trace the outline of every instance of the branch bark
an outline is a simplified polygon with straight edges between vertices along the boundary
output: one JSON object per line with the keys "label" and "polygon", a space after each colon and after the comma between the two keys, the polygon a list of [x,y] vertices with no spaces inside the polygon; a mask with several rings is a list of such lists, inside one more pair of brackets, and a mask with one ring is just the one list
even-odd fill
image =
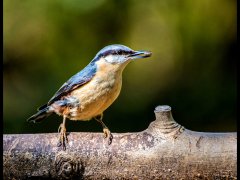
{"label": "branch bark", "polygon": [[3,136],[3,179],[29,179],[38,177],[42,177],[57,179],[237,179],[237,140],[236,133],[213,133],[197,132],[186,129],[174,121],[170,106],[158,106],[155,110],[156,120],[152,122],[146,130],[136,133],[113,133],[113,141],[109,146],[103,137],[102,133],[77,133],[73,132],[68,135],[69,141],[66,152],[57,147],[58,134],[54,133],[44,134],[15,134]]}

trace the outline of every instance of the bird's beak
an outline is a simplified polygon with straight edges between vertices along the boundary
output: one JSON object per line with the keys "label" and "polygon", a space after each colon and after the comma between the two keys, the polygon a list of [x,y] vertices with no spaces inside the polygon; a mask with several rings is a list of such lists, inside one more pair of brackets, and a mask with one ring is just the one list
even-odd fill
{"label": "bird's beak", "polygon": [[133,59],[144,58],[149,57],[153,54],[149,51],[135,51],[127,57],[131,58],[129,59]]}

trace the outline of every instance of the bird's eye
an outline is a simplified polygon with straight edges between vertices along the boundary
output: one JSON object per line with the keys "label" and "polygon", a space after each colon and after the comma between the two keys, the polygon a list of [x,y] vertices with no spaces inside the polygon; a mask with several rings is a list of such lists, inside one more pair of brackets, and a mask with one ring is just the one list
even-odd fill
{"label": "bird's eye", "polygon": [[124,55],[126,53],[122,50],[118,50],[116,53],[119,55]]}
{"label": "bird's eye", "polygon": [[118,50],[114,53],[117,55],[121,55],[121,51],[119,50]]}

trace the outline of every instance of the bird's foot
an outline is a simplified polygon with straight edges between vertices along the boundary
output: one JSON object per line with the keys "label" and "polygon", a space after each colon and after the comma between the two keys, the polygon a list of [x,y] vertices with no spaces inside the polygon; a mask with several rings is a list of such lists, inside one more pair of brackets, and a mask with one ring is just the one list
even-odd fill
{"label": "bird's foot", "polygon": [[61,145],[64,151],[66,150],[66,143],[68,143],[67,135],[65,126],[62,124],[61,123],[58,130],[59,136],[59,141],[57,145],[59,148]]}
{"label": "bird's foot", "polygon": [[112,142],[113,136],[108,128],[104,128],[103,130],[104,136],[105,139],[106,137],[108,140],[108,144],[109,146]]}

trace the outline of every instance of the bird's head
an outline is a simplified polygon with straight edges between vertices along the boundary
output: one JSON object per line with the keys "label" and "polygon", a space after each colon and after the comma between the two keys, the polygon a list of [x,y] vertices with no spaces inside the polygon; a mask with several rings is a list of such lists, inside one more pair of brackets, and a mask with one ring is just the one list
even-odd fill
{"label": "bird's head", "polygon": [[115,45],[110,45],[105,47],[99,51],[96,55],[94,59],[98,59],[102,58],[109,63],[114,64],[124,64],[125,62],[129,62],[130,60],[134,60],[134,59],[150,57],[152,53],[148,51],[135,51],[126,46],[117,44]]}

